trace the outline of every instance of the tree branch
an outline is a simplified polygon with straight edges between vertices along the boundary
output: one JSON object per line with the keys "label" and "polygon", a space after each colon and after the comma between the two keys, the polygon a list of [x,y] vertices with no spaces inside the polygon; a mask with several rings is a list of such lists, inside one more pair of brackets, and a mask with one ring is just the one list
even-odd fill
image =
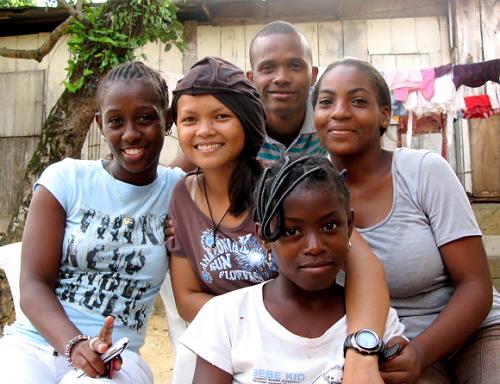
{"label": "tree branch", "polygon": [[71,23],[74,19],[74,17],[70,16],[61,24],[53,31],[50,33],[48,38],[39,48],[32,50],[24,50],[10,49],[6,47],[0,47],[0,56],[5,57],[11,58],[32,59],[41,62],[46,55],[50,52],[57,42],[67,31]]}
{"label": "tree branch", "polygon": [[67,3],[65,0],[57,0],[57,2],[61,7],[65,9],[76,19],[88,26],[89,25],[88,21],[83,13],[81,12],[82,8],[82,0],[78,0],[76,4],[76,8]]}

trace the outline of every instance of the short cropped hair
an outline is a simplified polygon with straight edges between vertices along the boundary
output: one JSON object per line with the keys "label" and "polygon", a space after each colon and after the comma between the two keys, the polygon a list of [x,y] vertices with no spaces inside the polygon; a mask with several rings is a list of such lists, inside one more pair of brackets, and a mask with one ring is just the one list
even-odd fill
{"label": "short cropped hair", "polygon": [[313,61],[312,56],[312,51],[308,41],[302,33],[292,24],[288,22],[284,21],[274,21],[264,26],[253,38],[250,44],[249,52],[250,60],[251,67],[253,68],[253,50],[255,43],[258,38],[263,37],[269,36],[277,34],[286,34],[295,35],[304,46],[306,50],[307,56],[311,63],[311,65]]}

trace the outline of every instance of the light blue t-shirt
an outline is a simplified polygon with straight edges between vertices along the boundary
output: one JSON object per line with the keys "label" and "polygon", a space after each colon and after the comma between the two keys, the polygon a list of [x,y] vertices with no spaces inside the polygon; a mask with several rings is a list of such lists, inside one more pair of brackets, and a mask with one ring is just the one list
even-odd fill
{"label": "light blue t-shirt", "polygon": [[[84,335],[94,336],[100,332],[105,316],[115,315],[114,341],[127,336],[130,340],[129,348],[136,352],[143,345],[147,324],[156,296],[164,279],[168,266],[168,260],[165,247],[164,224],[173,187],[184,174],[180,169],[159,167],[157,178],[150,185],[140,186],[125,183],[115,179],[103,168],[101,161],[91,161],[67,159],[48,167],[34,186],[42,185],[50,191],[66,211],[66,228],[61,254],[61,264],[55,291],[68,316]],[[37,342],[48,344],[31,324],[16,322],[6,333],[22,333]]]}

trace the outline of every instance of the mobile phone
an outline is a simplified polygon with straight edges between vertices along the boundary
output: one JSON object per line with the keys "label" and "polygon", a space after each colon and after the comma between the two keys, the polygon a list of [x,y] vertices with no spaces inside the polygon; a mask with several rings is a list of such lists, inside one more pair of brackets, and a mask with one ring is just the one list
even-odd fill
{"label": "mobile phone", "polygon": [[106,352],[101,355],[101,358],[105,363],[114,359],[114,358],[119,356],[127,347],[129,342],[128,338],[124,337],[109,347],[109,348]]}
{"label": "mobile phone", "polygon": [[[101,355],[101,358],[104,363],[108,363],[109,362],[120,355],[127,347],[129,342],[128,338],[125,337],[120,339],[109,347],[108,350]],[[77,373],[77,378],[83,377],[85,374],[85,372],[78,368]]]}
{"label": "mobile phone", "polygon": [[384,350],[382,357],[381,356],[382,361],[385,361],[390,360],[396,356],[401,350],[401,346],[400,346],[399,342],[390,347],[386,347]]}

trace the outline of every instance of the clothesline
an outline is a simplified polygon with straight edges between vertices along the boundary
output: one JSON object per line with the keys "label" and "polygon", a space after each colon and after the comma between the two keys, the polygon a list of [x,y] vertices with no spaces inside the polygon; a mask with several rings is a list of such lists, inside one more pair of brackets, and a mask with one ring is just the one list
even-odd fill
{"label": "clothesline", "polygon": [[[400,70],[385,70],[381,71],[391,91],[393,117],[408,116],[406,146],[411,147],[413,131],[413,115],[420,116],[430,113],[445,113],[447,117],[446,131],[448,142],[452,142],[453,136],[453,121],[455,117],[472,118],[485,118],[500,112],[500,63],[500,59],[470,64],[463,64],[457,65],[449,64],[432,68]],[[474,96],[463,96],[464,87],[478,88],[488,82],[493,82],[495,86],[489,87],[487,94]]]}

